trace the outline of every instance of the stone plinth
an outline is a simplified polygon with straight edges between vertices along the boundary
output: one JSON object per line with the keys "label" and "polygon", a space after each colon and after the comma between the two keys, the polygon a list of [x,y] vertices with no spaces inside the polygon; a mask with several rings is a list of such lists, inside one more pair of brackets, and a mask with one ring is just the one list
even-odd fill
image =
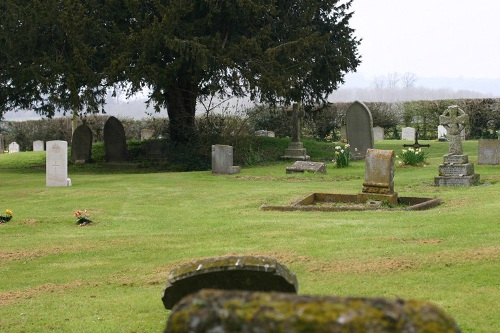
{"label": "stone plinth", "polygon": [[310,160],[310,156],[308,156],[306,150],[303,146],[303,142],[291,142],[286,150],[284,155],[282,158],[286,159],[297,160],[307,161]]}
{"label": "stone plinth", "polygon": [[459,155],[449,154],[444,156],[444,163],[439,165],[439,176],[435,178],[435,186],[471,186],[476,185],[479,181],[480,175],[474,173],[474,164],[468,162],[468,155]]}
{"label": "stone plinth", "polygon": [[293,173],[302,173],[306,172],[321,173],[326,174],[326,163],[320,162],[319,162],[318,162],[296,161],[291,167],[287,167],[286,169],[286,173],[288,174]]}

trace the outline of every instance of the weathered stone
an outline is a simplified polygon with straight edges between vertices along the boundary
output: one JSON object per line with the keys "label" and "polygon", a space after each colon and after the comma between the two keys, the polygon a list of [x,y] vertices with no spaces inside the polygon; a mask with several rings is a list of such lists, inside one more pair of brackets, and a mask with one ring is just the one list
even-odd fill
{"label": "weathered stone", "polygon": [[42,151],[46,150],[44,148],[44,142],[40,140],[37,140],[33,142],[33,150],[34,152],[38,151]]}
{"label": "weathered stone", "polygon": [[11,142],[8,147],[8,148],[9,153],[18,153],[20,151],[20,147],[18,143],[16,142]]}
{"label": "weathered stone", "polygon": [[240,166],[233,166],[233,147],[228,145],[212,145],[212,174],[234,174],[240,172]]}
{"label": "weathered stone", "polygon": [[453,177],[447,176],[439,176],[435,177],[435,185],[438,186],[471,186],[478,185],[480,178],[479,174],[474,174],[470,175],[458,176]]}
{"label": "weathered stone", "polygon": [[301,332],[316,333],[379,332],[398,332],[403,333],[426,332],[456,333],[461,331],[453,318],[433,303],[410,300],[393,299],[295,295],[291,294],[238,291],[204,290],[180,300],[170,315],[164,333],[198,332],[237,333],[277,332],[297,333]]}
{"label": "weathered stone", "polygon": [[496,139],[480,139],[478,142],[478,164],[483,165],[500,165],[500,140]]}
{"label": "weathered stone", "polygon": [[162,299],[164,305],[166,309],[170,309],[181,299],[187,295],[202,289],[247,290],[250,291],[273,291],[293,293],[297,293],[298,287],[298,282],[295,274],[287,269],[284,265],[280,264],[274,258],[250,256],[228,256],[224,257],[219,257],[207,258],[183,265],[171,271],[169,275]]}
{"label": "weathered stone", "polygon": [[447,135],[449,142],[449,153],[455,155],[462,155],[461,131],[465,128],[465,126],[468,122],[468,115],[461,109],[457,105],[453,105],[448,107],[446,111],[439,117],[440,125],[443,125],[447,131]]}
{"label": "weathered stone", "polygon": [[296,160],[300,160],[305,161],[310,160],[310,156],[308,156],[306,150],[303,146],[303,144],[300,140],[300,130],[301,132],[300,118],[303,116],[297,103],[293,104],[292,117],[292,128],[291,138],[292,142],[288,146],[283,157],[281,158],[285,159]]}
{"label": "weathered stone", "polygon": [[75,129],[72,137],[71,148],[71,162],[76,163],[74,162],[86,163],[91,162],[92,146],[93,137],[92,130],[86,124],[82,124]]}
{"label": "weathered stone", "polygon": [[378,127],[374,127],[373,130],[374,140],[377,141],[384,140],[384,128],[377,126]]}
{"label": "weathered stone", "polygon": [[106,155],[106,162],[115,163],[122,163],[128,161],[128,156],[126,140],[125,131],[123,126],[121,122],[115,117],[111,116],[106,122],[104,128],[104,139]]}
{"label": "weathered stone", "polygon": [[448,164],[452,165],[457,164],[464,164],[468,163],[468,155],[455,155],[449,154],[443,156],[444,164]]}
{"label": "weathered stone", "polygon": [[[397,203],[397,195],[394,191],[394,184],[393,180],[394,176],[394,166],[395,156],[394,151],[390,150],[368,149],[366,155],[365,178],[363,185],[362,193],[366,199],[378,199],[387,201],[393,203]],[[384,195],[377,198],[377,195]]]}
{"label": "weathered stone", "polygon": [[148,140],[152,139],[154,132],[154,130],[146,128],[141,130],[141,140]]}
{"label": "weathered stone", "polygon": [[355,101],[348,109],[346,113],[346,123],[347,137],[352,160],[365,159],[367,149],[371,149],[374,148],[373,128],[373,122],[371,113],[367,106],[361,102]]}
{"label": "weathered stone", "polygon": [[412,141],[415,140],[416,130],[415,128],[409,127],[405,127],[403,128],[402,129],[402,137],[401,135],[402,140],[408,140]]}
{"label": "weathered stone", "polygon": [[297,161],[290,167],[286,167],[286,172],[288,174],[297,172],[298,173],[304,173],[305,171],[309,172],[320,173],[326,173],[326,163],[320,162]]}

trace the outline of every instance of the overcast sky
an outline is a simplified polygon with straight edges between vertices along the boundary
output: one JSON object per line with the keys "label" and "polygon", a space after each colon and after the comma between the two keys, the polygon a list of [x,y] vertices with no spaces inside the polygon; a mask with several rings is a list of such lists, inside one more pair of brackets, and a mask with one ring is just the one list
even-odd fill
{"label": "overcast sky", "polygon": [[420,77],[479,78],[500,79],[500,0],[354,0],[351,9],[355,12],[349,25],[356,30],[355,35],[363,40],[359,48],[363,63],[358,67],[357,72],[366,76],[376,77],[395,72],[401,73],[410,72]]}

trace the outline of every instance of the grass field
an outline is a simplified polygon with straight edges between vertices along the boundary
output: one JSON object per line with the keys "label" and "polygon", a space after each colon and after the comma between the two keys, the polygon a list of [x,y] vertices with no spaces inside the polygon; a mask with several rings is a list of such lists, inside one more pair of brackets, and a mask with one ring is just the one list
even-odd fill
{"label": "grass field", "polygon": [[[264,204],[283,205],[313,192],[357,194],[361,191],[364,174],[364,161],[354,161],[348,168],[338,169],[330,162],[326,174],[286,174],[285,169],[291,162],[242,169],[241,174],[216,176],[209,171],[178,173],[118,173],[102,172],[94,166],[69,168],[72,187],[50,188],[45,186],[44,152],[27,152],[0,155],[1,212],[8,208],[14,212],[13,220],[0,226],[0,332],[161,332],[169,313],[164,309],[160,299],[169,271],[178,265],[198,258],[234,254],[273,256],[298,275],[300,294],[353,296],[378,296],[429,301],[438,305],[455,318],[463,332],[500,332],[500,166],[477,165],[477,141],[465,141],[464,149],[481,177],[481,185],[473,187],[434,187],[433,183],[443,156],[447,151],[447,143],[423,141],[430,144],[428,166],[395,168],[395,190],[402,196],[440,197],[445,203],[428,211],[326,212],[271,212],[258,209]],[[88,208],[94,224],[83,227],[77,227],[73,213]],[[402,141],[376,141],[376,148],[401,151]],[[310,146],[304,145],[314,160],[320,146]]]}

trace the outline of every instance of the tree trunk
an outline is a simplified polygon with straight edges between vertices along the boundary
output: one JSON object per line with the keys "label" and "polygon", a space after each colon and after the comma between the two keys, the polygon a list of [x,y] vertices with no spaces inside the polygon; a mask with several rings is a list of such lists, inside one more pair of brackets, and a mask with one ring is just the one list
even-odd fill
{"label": "tree trunk", "polygon": [[195,86],[192,84],[183,84],[179,82],[169,88],[165,95],[166,102],[169,119],[169,130],[170,138],[173,142],[182,143],[186,143],[194,140],[196,132],[195,125],[195,118],[197,95]]}

